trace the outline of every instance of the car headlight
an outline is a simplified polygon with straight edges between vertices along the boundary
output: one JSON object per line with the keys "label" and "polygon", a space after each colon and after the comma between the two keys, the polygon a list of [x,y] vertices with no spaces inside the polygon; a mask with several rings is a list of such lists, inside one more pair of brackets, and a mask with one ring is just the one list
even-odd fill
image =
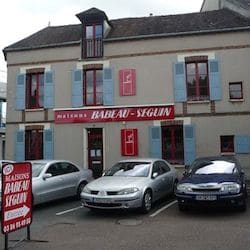
{"label": "car headlight", "polygon": [[82,191],[84,193],[90,194],[91,192],[91,190],[86,186],[85,186]]}
{"label": "car headlight", "polygon": [[222,183],[221,190],[223,192],[234,193],[238,193],[240,192],[241,186],[237,183]]}
{"label": "car headlight", "polygon": [[138,188],[134,187],[132,188],[128,188],[120,190],[117,194],[120,195],[125,195],[138,192],[140,190]]}
{"label": "car headlight", "polygon": [[185,183],[177,185],[177,191],[180,192],[191,192],[192,190],[192,185],[187,183]]}

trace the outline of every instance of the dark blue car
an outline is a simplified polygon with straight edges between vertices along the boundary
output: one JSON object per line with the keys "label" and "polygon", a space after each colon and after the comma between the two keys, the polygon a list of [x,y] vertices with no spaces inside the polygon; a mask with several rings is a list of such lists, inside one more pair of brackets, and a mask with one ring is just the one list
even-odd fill
{"label": "dark blue car", "polygon": [[182,211],[193,205],[226,206],[231,206],[238,207],[242,211],[246,211],[246,206],[247,190],[245,180],[244,172],[238,161],[234,157],[220,156],[215,157],[206,157],[197,159],[189,166],[186,169],[183,177],[177,185],[176,193],[179,209]]}

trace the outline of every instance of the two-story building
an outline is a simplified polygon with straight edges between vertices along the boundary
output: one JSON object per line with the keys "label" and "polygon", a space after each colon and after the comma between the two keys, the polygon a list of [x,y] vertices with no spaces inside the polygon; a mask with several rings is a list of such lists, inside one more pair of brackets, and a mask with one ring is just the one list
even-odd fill
{"label": "two-story building", "polygon": [[110,20],[102,10],[92,8],[78,14],[79,24],[53,27],[49,26],[22,40],[5,48],[4,53],[8,67],[8,88],[7,95],[8,101],[6,135],[6,158],[18,160],[61,158],[71,160],[85,167],[93,169],[96,176],[100,175],[102,170],[108,168],[119,159],[130,157],[161,157],[178,166],[190,163],[195,157],[225,154],[235,154],[250,175],[250,19],[238,13],[225,8],[209,11],[176,15],[154,16]]}

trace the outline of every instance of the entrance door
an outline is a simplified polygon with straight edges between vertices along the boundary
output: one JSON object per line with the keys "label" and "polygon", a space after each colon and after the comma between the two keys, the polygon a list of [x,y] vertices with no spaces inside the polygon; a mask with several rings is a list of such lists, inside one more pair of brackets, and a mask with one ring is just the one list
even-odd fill
{"label": "entrance door", "polygon": [[181,125],[173,125],[169,126],[163,126],[162,129],[162,154],[163,158],[173,164],[183,164],[184,162],[184,153],[183,132],[183,126]]}
{"label": "entrance door", "polygon": [[89,129],[87,130],[88,138],[88,164],[89,168],[93,171],[93,177],[96,178],[102,176],[103,168],[103,139],[102,128],[92,128],[94,129]]}

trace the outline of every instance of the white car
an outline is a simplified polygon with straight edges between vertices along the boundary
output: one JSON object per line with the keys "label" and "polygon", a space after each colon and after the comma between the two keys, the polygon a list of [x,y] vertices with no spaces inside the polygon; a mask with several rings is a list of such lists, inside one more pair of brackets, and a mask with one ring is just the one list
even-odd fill
{"label": "white car", "polygon": [[177,173],[174,167],[164,160],[160,159],[132,159],[120,161],[103,174],[105,175],[97,179],[85,186],[81,194],[81,199],[84,206],[91,209],[116,209],[139,208],[145,213],[149,212],[153,202],[167,195],[174,194],[175,189],[178,181]]}
{"label": "white car", "polygon": [[72,196],[76,196],[80,199],[80,194],[82,190],[86,184],[93,180],[92,171],[88,169],[84,169],[69,161],[61,160],[33,160],[35,161],[30,161],[32,165],[32,189],[33,203],[34,205],[54,200]]}

